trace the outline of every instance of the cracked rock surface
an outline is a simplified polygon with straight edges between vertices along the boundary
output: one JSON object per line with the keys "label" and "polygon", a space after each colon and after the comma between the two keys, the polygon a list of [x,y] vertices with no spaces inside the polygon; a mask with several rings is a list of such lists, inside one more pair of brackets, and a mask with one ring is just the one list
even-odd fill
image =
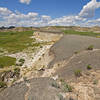
{"label": "cracked rock surface", "polygon": [[29,81],[19,83],[13,86],[6,89],[0,93],[0,100],[59,100],[58,95],[59,94],[61,90],[56,88],[52,87],[52,82],[54,82],[54,80],[50,78],[33,78],[35,79],[27,80]]}

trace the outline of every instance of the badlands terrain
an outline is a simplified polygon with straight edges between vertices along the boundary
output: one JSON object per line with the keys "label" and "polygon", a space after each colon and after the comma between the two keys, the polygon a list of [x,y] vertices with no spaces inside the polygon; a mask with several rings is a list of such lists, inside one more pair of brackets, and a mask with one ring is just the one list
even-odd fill
{"label": "badlands terrain", "polygon": [[0,29],[0,100],[100,100],[100,27],[94,27],[90,28],[86,27],[78,27],[72,26],[68,27],[60,26],[54,26],[50,27],[44,27],[38,28],[32,27],[28,28],[20,27],[9,29]]}

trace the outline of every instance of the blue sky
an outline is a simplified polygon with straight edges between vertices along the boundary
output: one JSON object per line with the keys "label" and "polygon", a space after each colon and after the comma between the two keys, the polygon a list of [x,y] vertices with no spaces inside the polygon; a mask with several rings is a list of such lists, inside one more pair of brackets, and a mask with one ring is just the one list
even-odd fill
{"label": "blue sky", "polygon": [[50,16],[54,18],[63,16],[70,15],[74,14],[74,15],[78,13],[79,13],[82,8],[89,0],[32,0],[28,5],[24,3],[20,3],[19,0],[0,0],[0,7],[7,7],[9,9],[13,11],[17,10],[21,12],[21,13],[36,12],[40,14],[45,14]]}
{"label": "blue sky", "polygon": [[68,26],[72,25],[81,26],[92,26],[99,25],[100,19],[100,0],[65,0],[0,0],[0,26],[8,26],[12,25],[19,26],[44,26],[61,25]]}

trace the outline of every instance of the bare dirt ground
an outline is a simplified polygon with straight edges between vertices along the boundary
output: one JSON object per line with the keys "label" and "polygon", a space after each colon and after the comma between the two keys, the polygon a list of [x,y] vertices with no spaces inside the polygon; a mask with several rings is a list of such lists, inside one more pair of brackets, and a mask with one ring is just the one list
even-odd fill
{"label": "bare dirt ground", "polygon": [[77,79],[76,78],[77,82],[72,82],[71,84],[73,87],[74,88],[73,93],[68,93],[66,94],[68,98],[70,95],[72,97],[76,100],[100,100],[100,70],[95,71],[93,70],[89,71],[88,70],[88,74],[83,74],[82,77],[81,77]]}

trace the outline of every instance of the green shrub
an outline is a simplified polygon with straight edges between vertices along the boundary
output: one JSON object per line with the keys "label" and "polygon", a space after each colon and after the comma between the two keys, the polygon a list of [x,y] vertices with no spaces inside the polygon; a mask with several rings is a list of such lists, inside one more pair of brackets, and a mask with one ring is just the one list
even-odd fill
{"label": "green shrub", "polygon": [[93,83],[94,85],[98,84],[98,80],[94,80]]}
{"label": "green shrub", "polygon": [[70,85],[66,84],[64,87],[66,88],[64,88],[65,92],[72,92],[72,87]]}
{"label": "green shrub", "polygon": [[40,48],[43,48],[43,46],[40,46]]}
{"label": "green shrub", "polygon": [[60,82],[64,82],[64,79],[62,78],[60,78]]}
{"label": "green shrub", "polygon": [[24,63],[20,63],[19,66],[22,66],[23,64]]}
{"label": "green shrub", "polygon": [[56,95],[58,96],[59,100],[65,100],[61,94]]}
{"label": "green shrub", "polygon": [[29,82],[28,81],[27,77],[23,77],[23,79],[25,82]]}
{"label": "green shrub", "polygon": [[20,60],[19,58],[19,64],[17,64],[15,65],[22,66],[24,64],[25,60],[26,59],[21,58]]}
{"label": "green shrub", "polygon": [[62,84],[64,92],[72,92],[72,86],[71,86],[64,81],[60,84]]}
{"label": "green shrub", "polygon": [[95,46],[91,45],[86,49],[89,50],[93,50],[94,47]]}
{"label": "green shrub", "polygon": [[82,75],[81,70],[80,71],[79,69],[74,72],[74,73],[76,77],[80,77]]}
{"label": "green shrub", "polygon": [[51,86],[52,84],[52,87],[59,88],[61,87],[55,82],[52,82]]}
{"label": "green shrub", "polygon": [[79,52],[80,51],[75,51],[74,54],[78,54]]}
{"label": "green shrub", "polygon": [[25,61],[25,59],[21,58],[19,61],[19,62],[24,63]]}
{"label": "green shrub", "polygon": [[69,99],[70,100],[74,100],[71,96]]}
{"label": "green shrub", "polygon": [[8,86],[7,85],[5,82],[1,81],[0,82],[0,88],[4,88]]}
{"label": "green shrub", "polygon": [[92,67],[89,63],[89,65],[87,65],[87,69],[90,70],[92,69]]}
{"label": "green shrub", "polygon": [[15,74],[20,74],[20,68],[15,68],[14,71]]}
{"label": "green shrub", "polygon": [[0,48],[0,53],[3,53],[4,51],[5,50],[1,50]]}

